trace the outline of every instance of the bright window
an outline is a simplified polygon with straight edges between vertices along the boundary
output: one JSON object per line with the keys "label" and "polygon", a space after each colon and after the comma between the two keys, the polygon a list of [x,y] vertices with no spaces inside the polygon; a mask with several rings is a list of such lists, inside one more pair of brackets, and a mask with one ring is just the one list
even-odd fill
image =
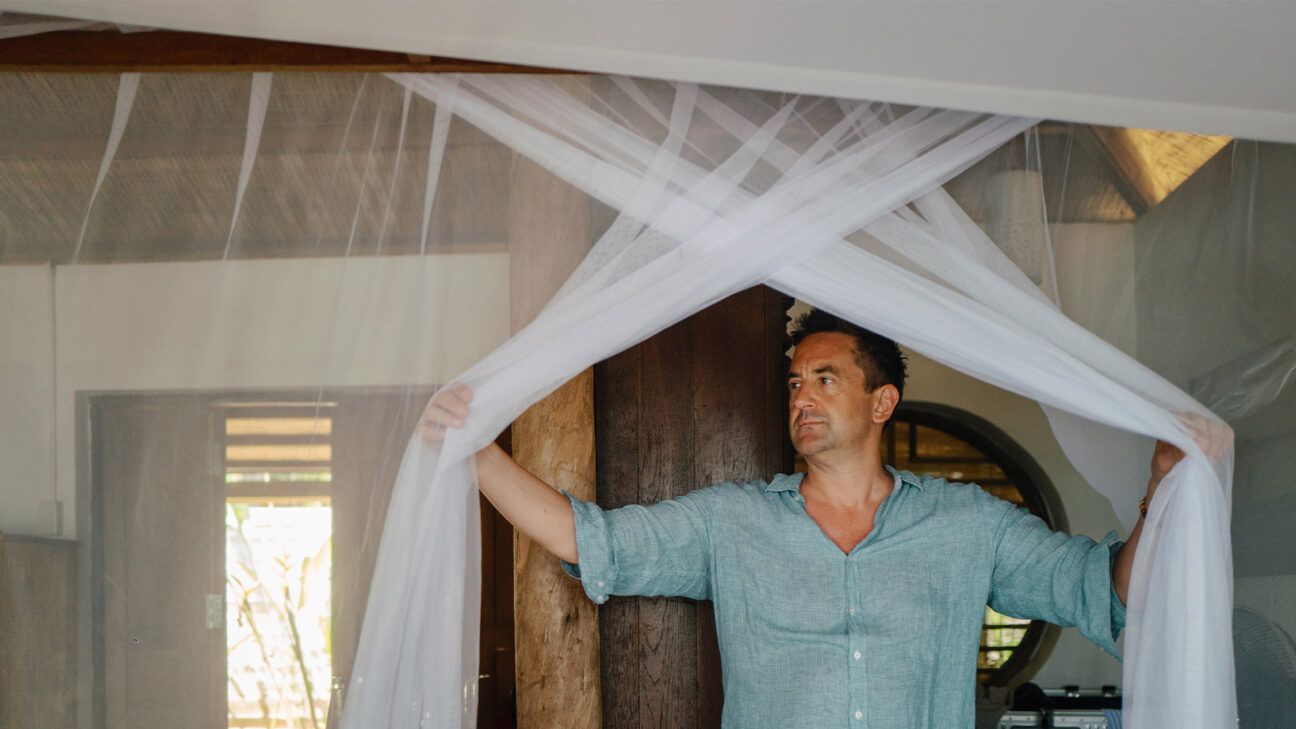
{"label": "bright window", "polygon": [[226,492],[226,593],[228,726],[264,729],[325,729],[332,675],[331,610],[333,512],[331,502],[331,407],[314,405],[308,407],[252,405],[224,410],[224,469]]}

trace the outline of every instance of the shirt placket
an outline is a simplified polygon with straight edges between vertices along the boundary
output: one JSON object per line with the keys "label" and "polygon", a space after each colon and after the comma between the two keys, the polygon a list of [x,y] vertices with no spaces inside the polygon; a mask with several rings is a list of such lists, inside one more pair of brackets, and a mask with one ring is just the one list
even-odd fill
{"label": "shirt placket", "polygon": [[867,704],[869,675],[866,670],[868,651],[862,590],[865,583],[870,546],[881,532],[884,520],[902,486],[901,479],[897,476],[891,493],[880,506],[874,517],[873,529],[847,556],[845,563],[846,620],[848,641],[848,653],[847,657],[850,704],[848,711],[850,727],[865,727],[869,708]]}
{"label": "shirt placket", "polygon": [[850,721],[849,725],[853,727],[861,727],[865,725],[867,688],[868,678],[864,662],[866,648],[863,627],[863,607],[860,591],[863,575],[862,548],[853,551],[844,562],[845,571],[846,619],[848,643],[847,647],[848,678],[850,705],[848,709]]}

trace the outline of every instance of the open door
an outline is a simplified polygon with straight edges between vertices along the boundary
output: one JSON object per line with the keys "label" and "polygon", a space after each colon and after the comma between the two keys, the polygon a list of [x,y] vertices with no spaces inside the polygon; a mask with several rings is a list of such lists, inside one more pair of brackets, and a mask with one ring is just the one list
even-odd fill
{"label": "open door", "polygon": [[97,516],[94,542],[93,597],[98,626],[96,688],[103,708],[97,724],[105,729],[166,728],[196,729],[225,726],[225,657],[223,547],[223,497],[216,475],[220,464],[212,449],[212,414],[206,398],[178,396],[150,397],[96,397],[91,406],[94,472],[92,504]]}
{"label": "open door", "polygon": [[[103,729],[232,727],[327,729],[330,702],[346,693],[391,492],[408,440],[431,392],[425,390],[351,391],[177,395],[107,395],[91,397],[95,560],[94,609],[103,626],[96,640],[97,726]],[[513,726],[512,530],[493,509],[483,506],[483,613],[480,725],[489,729]]]}

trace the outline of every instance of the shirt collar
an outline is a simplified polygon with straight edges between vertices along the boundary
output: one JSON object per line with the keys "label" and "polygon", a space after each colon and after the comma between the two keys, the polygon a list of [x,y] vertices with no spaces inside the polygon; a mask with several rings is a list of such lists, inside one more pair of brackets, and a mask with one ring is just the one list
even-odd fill
{"label": "shirt collar", "polygon": [[[805,472],[789,474],[777,474],[765,487],[766,492],[792,491],[799,495],[800,487],[805,476]],[[911,486],[921,491],[924,487],[923,479],[908,471],[900,471],[887,464],[885,469],[896,478],[897,484]]]}
{"label": "shirt collar", "polygon": [[799,473],[787,474],[779,474],[775,475],[765,488],[765,492],[771,492],[792,491],[799,494],[800,486],[805,476],[804,472]]}

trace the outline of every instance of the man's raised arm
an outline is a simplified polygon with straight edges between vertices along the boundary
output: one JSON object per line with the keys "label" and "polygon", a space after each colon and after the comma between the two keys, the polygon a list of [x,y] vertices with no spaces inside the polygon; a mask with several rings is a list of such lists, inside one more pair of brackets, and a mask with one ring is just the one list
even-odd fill
{"label": "man's raised arm", "polygon": [[[1164,441],[1157,440],[1151,464],[1151,476],[1139,519],[1126,542],[1117,554],[1112,571],[1113,586],[1122,602],[1127,602],[1129,583],[1144,521],[1146,505],[1150,503],[1157,488],[1168,472],[1186,456],[1182,450]],[[1213,464],[1217,463],[1232,451],[1234,438],[1231,427],[1216,418],[1203,416],[1193,413],[1181,413],[1178,418],[1192,433],[1196,444]]]}
{"label": "man's raised arm", "polygon": [[[575,524],[571,503],[565,496],[521,467],[496,444],[492,444],[475,454],[480,491],[513,526],[562,560],[575,564],[578,560]],[[457,384],[439,392],[429,404],[420,424],[420,433],[424,442],[431,447],[440,447],[447,429],[462,427],[469,414],[473,392],[467,385]]]}
{"label": "man's raised arm", "polygon": [[[1112,574],[1113,586],[1122,603],[1128,604],[1128,593],[1135,555],[1138,547],[1145,516],[1141,513],[1137,522],[1126,541],[1119,550],[1113,565]],[[1143,504],[1150,502],[1157,487],[1173,466],[1183,459],[1184,453],[1178,448],[1164,441],[1157,440],[1151,464],[1151,474]]]}

